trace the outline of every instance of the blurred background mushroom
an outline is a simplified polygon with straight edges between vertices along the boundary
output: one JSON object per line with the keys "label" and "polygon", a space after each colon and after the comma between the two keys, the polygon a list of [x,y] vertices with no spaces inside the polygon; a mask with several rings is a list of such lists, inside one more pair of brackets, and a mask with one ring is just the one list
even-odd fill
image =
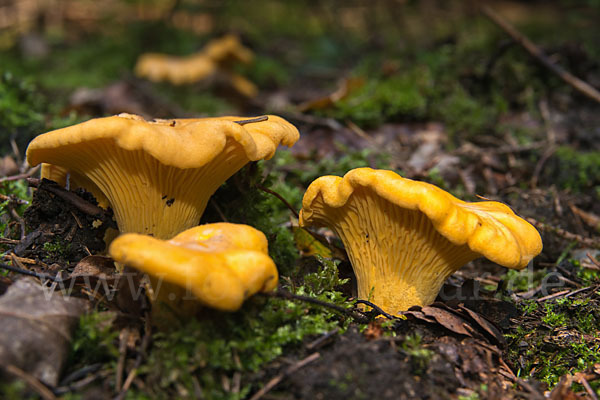
{"label": "blurred background mushroom", "polygon": [[371,301],[389,313],[396,314],[415,305],[424,306],[433,302],[445,280],[467,262],[482,256],[508,268],[521,269],[542,250],[542,242],[539,234],[533,226],[517,216],[504,204],[491,201],[467,203],[430,184],[403,178],[391,171],[357,168],[342,177],[330,176],[320,177],[309,186],[304,196],[300,219],[300,226],[325,226],[330,228],[342,239],[356,275],[359,299]]}
{"label": "blurred background mushroom", "polygon": [[145,78],[155,82],[165,81],[178,85],[193,83],[219,75],[223,76],[234,89],[244,96],[253,97],[258,93],[258,89],[253,83],[232,70],[236,63],[250,64],[254,57],[252,52],[241,44],[238,37],[230,34],[211,41],[200,51],[194,54],[182,57],[155,53],[147,53],[140,56],[135,67],[135,72],[137,76]]}

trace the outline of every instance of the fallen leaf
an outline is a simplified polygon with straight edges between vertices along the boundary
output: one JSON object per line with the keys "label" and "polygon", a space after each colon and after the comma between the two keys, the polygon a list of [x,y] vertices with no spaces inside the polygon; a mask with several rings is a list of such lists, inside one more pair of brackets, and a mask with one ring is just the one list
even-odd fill
{"label": "fallen leaf", "polygon": [[319,255],[325,258],[331,258],[332,254],[331,250],[324,244],[318,240],[315,236],[310,234],[307,230],[299,227],[293,227],[293,231],[294,239],[296,246],[301,252],[304,256],[308,256]]}
{"label": "fallen leaf", "polygon": [[471,310],[466,307],[459,305],[459,309],[468,315],[471,319],[500,345],[503,346],[507,343],[504,337],[498,328],[491,322],[481,315],[472,310]]}
{"label": "fallen leaf", "polygon": [[427,307],[422,307],[421,311],[424,315],[433,317],[438,323],[447,329],[453,332],[467,336],[472,337],[473,335],[465,328],[466,322],[464,319],[455,315],[451,312],[435,307],[425,306]]}
{"label": "fallen leaf", "polygon": [[68,355],[72,333],[78,322],[80,316],[87,309],[87,304],[84,300],[66,297],[42,287],[34,278],[25,278],[17,281],[9,287],[7,291],[0,299],[0,359],[3,366],[12,365],[30,374],[46,384],[54,386],[58,383],[60,372]]}
{"label": "fallen leaf", "polygon": [[9,155],[8,155],[1,158],[0,159],[0,176],[8,176],[17,174],[19,172],[19,168],[14,158]]}
{"label": "fallen leaf", "polygon": [[114,275],[116,272],[113,258],[96,255],[90,255],[92,256],[87,256],[80,260],[75,267],[71,275],[72,278],[82,276],[94,276],[105,279]]}
{"label": "fallen leaf", "polygon": [[318,110],[328,108],[332,106],[339,101],[350,95],[353,92],[365,85],[365,79],[361,77],[343,79],[338,88],[332,93],[326,96],[303,103],[298,106],[298,111],[303,112],[311,110]]}

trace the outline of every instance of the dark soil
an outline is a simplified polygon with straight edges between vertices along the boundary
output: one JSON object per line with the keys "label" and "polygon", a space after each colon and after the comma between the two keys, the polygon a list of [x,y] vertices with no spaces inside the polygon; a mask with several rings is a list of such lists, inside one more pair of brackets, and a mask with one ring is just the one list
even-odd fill
{"label": "dark soil", "polygon": [[[24,212],[24,220],[29,232],[24,240],[12,249],[17,256],[38,259],[47,264],[57,264],[63,266],[72,266],[88,255],[100,253],[105,249],[104,235],[108,227],[113,224],[110,220],[110,215],[96,216],[82,212],[73,202],[65,201],[44,188],[56,185],[51,181],[43,180],[38,189],[34,191],[32,205]],[[82,203],[97,205],[96,201],[91,194],[82,190],[71,192],[78,197]],[[99,225],[96,229],[93,224]]]}

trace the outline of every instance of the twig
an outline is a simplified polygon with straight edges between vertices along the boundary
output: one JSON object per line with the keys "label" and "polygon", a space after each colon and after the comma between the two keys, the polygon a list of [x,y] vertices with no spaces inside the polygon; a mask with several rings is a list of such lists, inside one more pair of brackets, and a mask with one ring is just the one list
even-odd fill
{"label": "twig", "polygon": [[481,9],[482,13],[503,30],[514,40],[518,43],[532,56],[540,63],[558,76],[578,91],[597,102],[600,102],[600,92],[584,81],[571,74],[563,68],[550,60],[539,47],[535,45],[532,41],[522,34],[505,19],[488,6],[482,4]]}
{"label": "twig", "polygon": [[11,239],[7,238],[0,238],[0,244],[9,244],[16,245],[20,243],[20,240]]}
{"label": "twig", "polygon": [[269,297],[275,297],[287,299],[292,300],[297,300],[302,301],[329,308],[351,317],[360,323],[368,323],[370,320],[365,314],[357,310],[347,309],[338,305],[330,303],[311,297],[307,296],[297,295],[285,290],[279,289],[274,292],[260,293],[263,295]]}
{"label": "twig", "polygon": [[32,375],[13,365],[9,364],[4,366],[4,369],[8,372],[26,382],[42,399],[47,400],[56,400],[57,398],[48,387],[47,387],[35,377]]}
{"label": "twig", "polygon": [[599,261],[589,252],[587,252],[586,255],[588,258],[592,263],[593,264],[600,269],[600,261]]}
{"label": "twig", "polygon": [[288,376],[310,363],[320,358],[320,353],[316,352],[290,366],[284,371],[273,378],[262,388],[251,397],[250,400],[257,400],[263,397],[267,393],[271,390],[287,376]]}
{"label": "twig", "polygon": [[104,209],[88,202],[76,194],[61,187],[52,181],[30,178],[26,180],[30,186],[35,187],[41,190],[45,190],[53,194],[71,204],[82,212],[88,215],[100,218],[104,220],[113,220],[108,218]]}
{"label": "twig", "polygon": [[326,118],[313,115],[304,114],[295,112],[282,112],[279,114],[289,120],[293,120],[310,125],[317,126],[323,126],[335,131],[343,129],[343,125],[336,120],[332,118]]}
{"label": "twig", "polygon": [[299,214],[289,202],[282,196],[278,193],[274,191],[259,184],[255,184],[258,189],[270,194],[276,197],[286,205],[289,210],[293,213],[296,218],[299,218]]}
{"label": "twig", "polygon": [[20,230],[20,240],[22,240],[26,238],[25,222],[23,219],[14,208],[9,206],[10,214],[13,219],[19,224]]}
{"label": "twig", "polygon": [[391,320],[396,319],[398,318],[386,312],[378,306],[371,302],[364,300],[356,300],[356,304],[363,304],[368,306],[372,308],[377,314],[378,315],[382,315]]}
{"label": "twig", "polygon": [[244,125],[249,123],[253,123],[266,121],[268,120],[268,116],[262,116],[258,117],[249,119],[234,121],[236,123],[240,125]]}
{"label": "twig", "polygon": [[591,387],[584,374],[582,373],[578,373],[576,374],[575,375],[575,379],[579,381],[579,382],[586,390],[591,400],[598,400],[598,398],[592,387]]}
{"label": "twig", "polygon": [[565,295],[571,292],[571,291],[567,289],[559,292],[542,297],[536,300],[538,302],[543,302],[547,300],[554,299]]}
{"label": "twig", "polygon": [[590,286],[578,289],[571,292],[565,295],[564,297],[567,298],[579,293],[585,291],[592,289],[596,289],[600,286],[597,285],[595,286]]}
{"label": "twig", "polygon": [[542,156],[536,164],[530,183],[530,186],[535,189],[537,186],[540,175],[543,167],[550,157],[556,152],[556,146],[551,146],[545,150]]}
{"label": "twig", "polygon": [[59,282],[63,280],[46,274],[33,272],[28,270],[22,269],[8,265],[9,264],[0,263],[0,269],[3,269],[29,276],[35,277],[41,280],[42,281],[49,280],[55,282]]}
{"label": "twig", "polygon": [[115,398],[115,400],[120,400],[124,399],[137,373],[137,371],[143,361],[145,357],[146,352],[151,340],[152,336],[150,317],[148,313],[146,313],[145,318],[145,333],[137,356],[134,364],[127,377],[119,394]]}
{"label": "twig", "polygon": [[353,132],[358,136],[363,139],[372,144],[376,144],[374,143],[374,139],[370,136],[361,128],[351,120],[346,120],[346,126]]}
{"label": "twig", "polygon": [[588,238],[572,233],[560,228],[554,227],[536,220],[533,218],[527,218],[525,219],[537,228],[541,230],[549,230],[557,235],[569,240],[577,241],[587,246],[596,248],[600,248],[600,240],[596,239]]}
{"label": "twig", "polygon": [[16,175],[0,178],[0,183],[28,178],[35,174],[41,167],[41,165],[32,168],[28,171],[24,173]]}
{"label": "twig", "polygon": [[29,204],[29,202],[25,200],[15,197],[17,196],[11,195],[7,196],[3,194],[0,194],[0,200],[3,201],[8,201],[15,204],[20,205],[25,205]]}
{"label": "twig", "polygon": [[122,388],[123,379],[123,375],[125,364],[127,352],[127,344],[129,337],[129,329],[123,329],[121,339],[120,337],[119,352],[119,357],[117,367],[115,373],[116,373],[115,384],[115,389],[120,392]]}
{"label": "twig", "polygon": [[337,326],[336,328],[332,330],[327,332],[305,346],[306,350],[313,350],[320,347],[327,341],[334,336],[339,333],[339,329]]}

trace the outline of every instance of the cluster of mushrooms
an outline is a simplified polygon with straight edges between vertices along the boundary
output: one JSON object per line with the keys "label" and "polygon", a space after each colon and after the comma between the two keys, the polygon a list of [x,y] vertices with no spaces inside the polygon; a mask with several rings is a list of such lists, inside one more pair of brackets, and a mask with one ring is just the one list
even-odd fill
{"label": "cluster of mushrooms", "polygon": [[[224,223],[198,225],[210,197],[221,184],[248,162],[271,158],[279,145],[292,146],[299,138],[299,131],[284,119],[272,115],[251,119],[232,117],[147,121],[135,115],[121,114],[117,116],[96,119],[40,135],[31,142],[27,150],[27,160],[32,165],[42,164],[42,176],[74,189],[83,188],[93,194],[101,206],[112,208],[120,233],[109,246],[109,254],[118,263],[145,273],[164,284],[154,292],[149,288],[153,308],[165,305],[181,314],[192,315],[202,305],[228,311],[238,310],[246,299],[255,293],[269,291],[277,287],[278,271],[268,252],[268,243],[263,233],[247,225]],[[360,168],[349,171],[344,177],[326,176],[314,180],[304,195],[299,224],[304,227],[328,227],[341,237],[356,275],[359,299],[370,301],[389,313],[397,314],[415,305],[425,305],[433,303],[445,279],[467,262],[482,256],[508,268],[522,269],[542,248],[541,237],[533,226],[517,216],[506,205],[491,201],[472,203],[465,202],[430,184],[403,178],[391,171]]]}

